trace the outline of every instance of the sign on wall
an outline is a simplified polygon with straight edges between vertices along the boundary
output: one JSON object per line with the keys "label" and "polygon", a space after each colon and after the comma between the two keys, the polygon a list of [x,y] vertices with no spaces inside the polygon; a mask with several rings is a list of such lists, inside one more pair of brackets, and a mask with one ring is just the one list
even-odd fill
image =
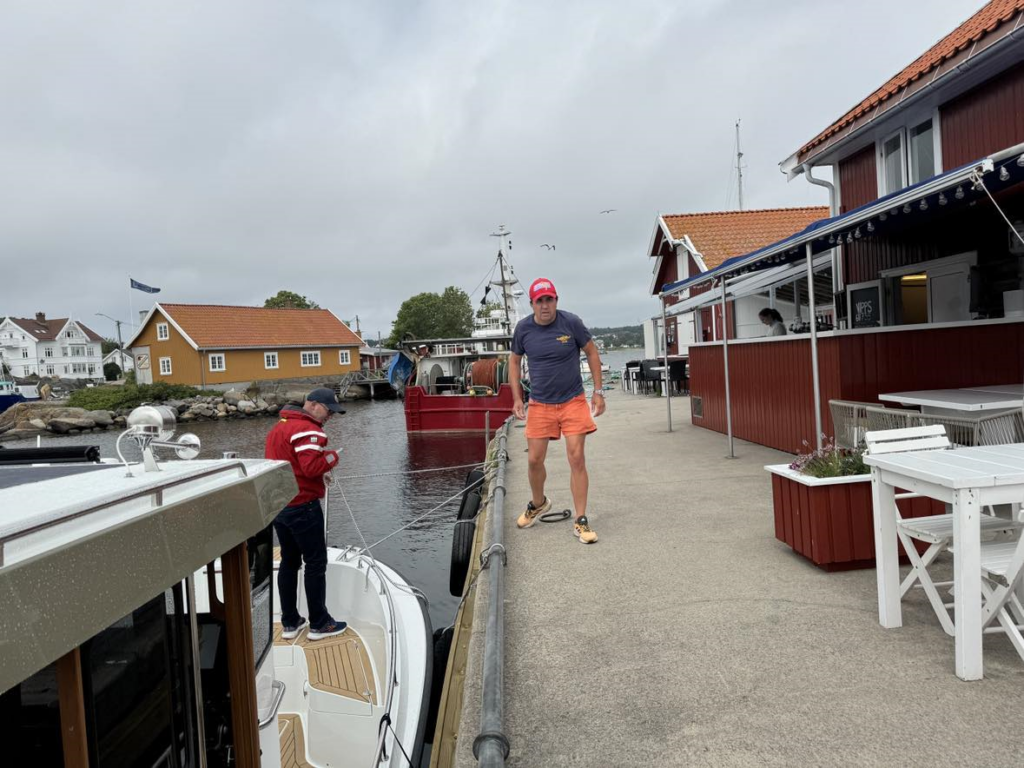
{"label": "sign on wall", "polygon": [[848,308],[850,328],[865,328],[878,327],[882,325],[882,300],[881,281],[872,281],[872,282],[849,285],[848,292],[849,297]]}

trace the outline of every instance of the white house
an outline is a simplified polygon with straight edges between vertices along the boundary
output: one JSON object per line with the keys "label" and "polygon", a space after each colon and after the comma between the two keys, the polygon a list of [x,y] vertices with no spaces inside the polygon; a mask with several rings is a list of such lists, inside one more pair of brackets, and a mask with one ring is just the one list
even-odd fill
{"label": "white house", "polygon": [[134,359],[132,355],[129,351],[114,349],[109,352],[102,360],[101,369],[109,363],[114,363],[120,367],[122,374],[134,370]]}
{"label": "white house", "polygon": [[78,321],[69,318],[47,319],[44,313],[38,312],[33,319],[8,317],[0,323],[0,356],[15,377],[23,377],[33,375],[81,379],[101,379],[103,375],[101,345],[102,337]]}

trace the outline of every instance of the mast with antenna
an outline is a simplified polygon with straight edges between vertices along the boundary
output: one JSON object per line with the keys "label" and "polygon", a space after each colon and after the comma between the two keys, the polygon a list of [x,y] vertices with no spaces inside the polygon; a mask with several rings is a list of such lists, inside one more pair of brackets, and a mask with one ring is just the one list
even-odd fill
{"label": "mast with antenna", "polygon": [[743,186],[742,159],[743,155],[740,144],[740,119],[737,119],[735,125],[736,137],[737,159],[738,189],[738,207],[741,212],[744,208],[743,203]]}
{"label": "mast with antenna", "polygon": [[506,229],[505,225],[499,225],[498,231],[489,236],[500,238],[498,261],[500,279],[489,283],[501,290],[502,306],[505,313],[505,333],[510,334],[519,317],[518,309],[512,289],[518,282],[508,261],[508,253],[511,248],[510,232]]}

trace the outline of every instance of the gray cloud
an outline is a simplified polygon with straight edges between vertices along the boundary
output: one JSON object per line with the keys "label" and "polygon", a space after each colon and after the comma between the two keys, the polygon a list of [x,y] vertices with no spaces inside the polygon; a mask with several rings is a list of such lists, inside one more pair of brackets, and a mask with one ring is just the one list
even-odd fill
{"label": "gray cloud", "polygon": [[[127,274],[162,288],[161,301],[257,305],[282,287],[304,293],[346,318],[359,314],[365,331],[387,334],[398,305],[411,294],[456,284],[470,291],[491,267],[496,244],[488,234],[501,222],[513,229],[513,264],[524,281],[543,273],[559,286],[563,305],[594,325],[633,323],[655,311],[645,250],[658,213],[721,209],[732,201],[733,121],[743,118],[746,207],[823,204],[823,190],[783,179],[776,164],[981,6],[979,0],[862,2],[854,15],[846,3],[823,1],[580,2],[236,2],[211,3],[8,3],[0,33],[6,63],[0,74],[0,260],[0,314],[74,313],[108,335],[114,331],[92,313],[128,316]],[[148,296],[134,294],[135,309],[147,306]]]}

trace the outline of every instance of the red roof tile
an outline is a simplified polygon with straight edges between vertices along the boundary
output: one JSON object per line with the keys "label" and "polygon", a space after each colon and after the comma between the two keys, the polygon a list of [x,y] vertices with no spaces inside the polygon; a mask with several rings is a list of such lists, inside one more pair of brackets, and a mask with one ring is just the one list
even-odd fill
{"label": "red roof tile", "polygon": [[804,146],[797,153],[800,157],[854,122],[876,107],[899,93],[902,89],[938,69],[947,61],[977,43],[1000,27],[1013,21],[1024,9],[1024,0],[993,0],[989,3],[879,88]]}
{"label": "red roof tile", "polygon": [[707,269],[713,268],[729,258],[745,254],[785,238],[802,230],[812,222],[828,217],[829,211],[827,206],[715,212],[675,215],[662,216],[674,240],[688,235],[694,246],[702,255]]}
{"label": "red roof tile", "polygon": [[351,329],[327,310],[281,309],[212,305],[160,304],[160,306],[201,349],[231,349],[256,347],[361,346],[363,342]]}
{"label": "red roof tile", "polygon": [[[45,341],[51,341],[56,340],[58,334],[69,322],[68,318],[56,318],[40,321],[34,318],[20,318],[10,317],[9,319],[31,334],[36,340]],[[102,341],[102,337],[77,320],[76,325],[82,329],[89,341]]]}

